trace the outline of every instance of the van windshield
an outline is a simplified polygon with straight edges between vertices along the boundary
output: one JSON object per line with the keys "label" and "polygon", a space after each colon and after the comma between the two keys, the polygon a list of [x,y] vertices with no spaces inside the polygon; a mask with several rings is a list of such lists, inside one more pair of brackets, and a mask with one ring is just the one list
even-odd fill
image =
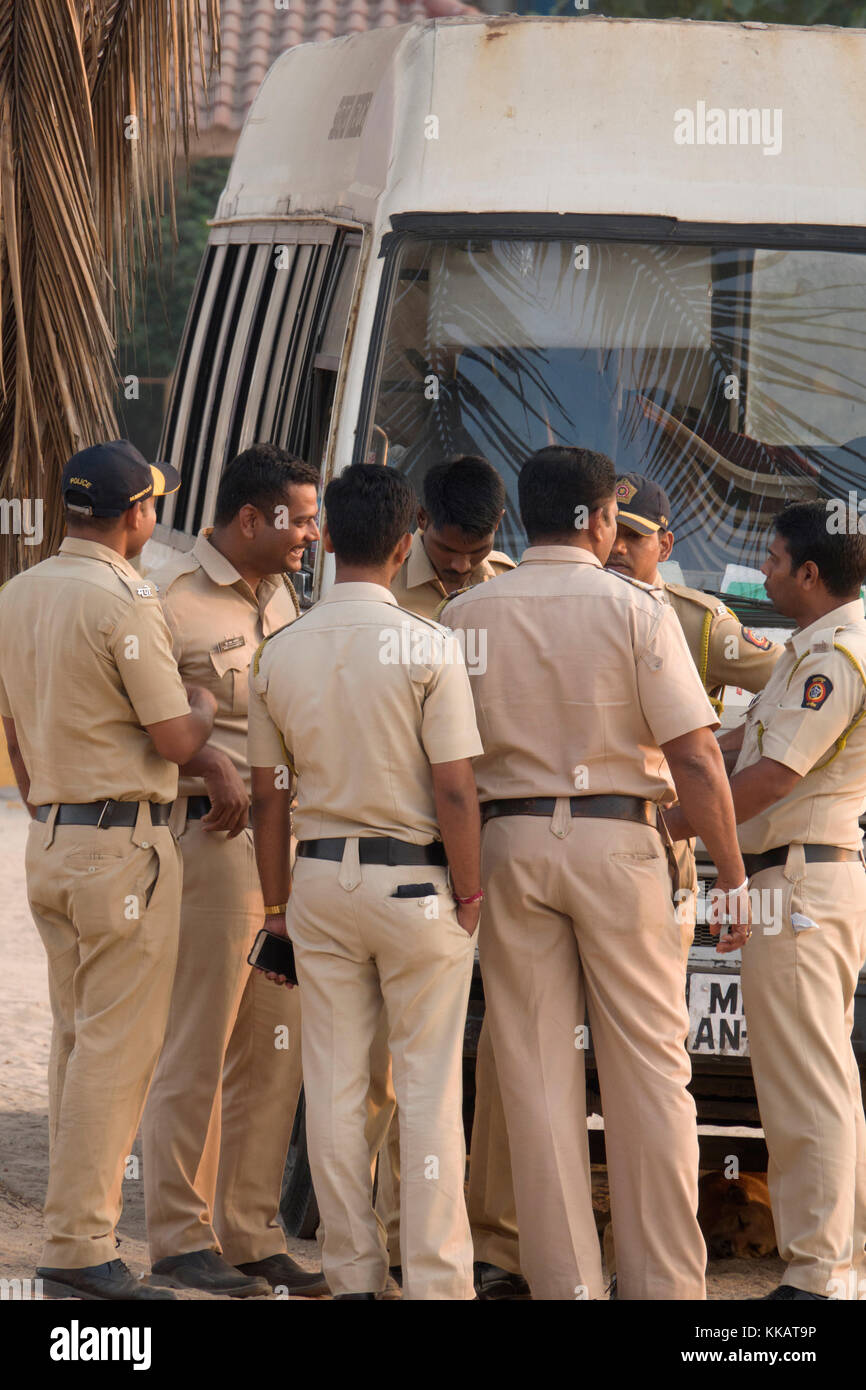
{"label": "van windshield", "polygon": [[664,577],[697,587],[760,600],[765,598],[759,567],[765,558],[769,520],[788,501],[823,497],[844,499],[866,492],[866,263],[861,253],[803,250],[544,240],[406,240],[393,251],[398,260],[373,420],[388,439],[388,463],[406,473],[419,493],[427,468],[458,453],[483,454],[505,478],[509,504],[495,544],[517,559],[526,543],[517,508],[517,471],[528,453],[552,443],[586,446],[610,455],[619,472],[636,471],[657,480],[669,495],[675,547]]}

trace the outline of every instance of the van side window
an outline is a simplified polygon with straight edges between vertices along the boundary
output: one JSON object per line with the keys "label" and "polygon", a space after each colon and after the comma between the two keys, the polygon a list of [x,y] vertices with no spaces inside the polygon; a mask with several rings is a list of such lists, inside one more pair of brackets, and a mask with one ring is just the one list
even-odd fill
{"label": "van side window", "polygon": [[274,223],[255,228],[231,226],[214,228],[195,291],[178,360],[160,452],[181,468],[182,488],[163,504],[161,533],[167,540],[166,527],[190,536],[212,521],[218,482],[224,463],[254,441],[268,440],[298,453],[319,467],[327,443],[331,407],[354,290],[361,235],[326,223]]}

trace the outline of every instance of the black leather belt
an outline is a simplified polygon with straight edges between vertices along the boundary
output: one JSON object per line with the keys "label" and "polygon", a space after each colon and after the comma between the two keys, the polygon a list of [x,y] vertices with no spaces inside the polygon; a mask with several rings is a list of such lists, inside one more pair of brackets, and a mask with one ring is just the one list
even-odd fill
{"label": "black leather belt", "polygon": [[[611,818],[643,823],[655,828],[657,824],[657,806],[653,803],[634,796],[598,794],[569,798],[571,817]],[[548,797],[499,799],[485,803],[481,806],[483,824],[492,818],[522,815],[552,817],[557,799]]]}
{"label": "black leather belt", "polygon": [[[92,803],[59,803],[55,824],[89,825],[104,829],[118,827],[133,827],[137,820],[140,802],[134,801],[124,802],[108,800]],[[149,802],[151,825],[167,825],[171,805],[161,803]],[[36,811],[36,820],[46,823],[52,809],[51,805],[40,805]]]}
{"label": "black leather belt", "polygon": [[[401,865],[447,865],[444,845],[437,841],[421,845],[401,841],[392,837],[360,837],[358,841],[359,859],[360,864]],[[338,861],[342,860],[346,842],[345,837],[315,839],[299,842],[297,852],[299,856]]]}
{"label": "black leather belt", "polygon": [[202,818],[208,815],[212,808],[212,804],[209,797],[205,795],[189,796],[187,803],[187,819],[189,820]]}
{"label": "black leather belt", "polygon": [[[743,861],[749,879],[763,870],[775,867],[784,866],[787,860],[790,845],[783,845],[759,854],[743,854]],[[853,862],[863,859],[859,851],[840,848],[832,845],[814,844],[803,844],[806,862]]]}

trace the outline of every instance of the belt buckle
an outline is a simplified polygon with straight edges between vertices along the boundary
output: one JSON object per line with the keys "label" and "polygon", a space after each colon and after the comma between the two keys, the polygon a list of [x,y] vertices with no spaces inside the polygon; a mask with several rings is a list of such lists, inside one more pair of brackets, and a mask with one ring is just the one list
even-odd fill
{"label": "belt buckle", "polygon": [[[115,804],[111,798],[104,802],[103,807],[96,824],[97,829],[111,827],[111,814],[110,810]],[[108,822],[103,826],[103,822],[108,812]]]}

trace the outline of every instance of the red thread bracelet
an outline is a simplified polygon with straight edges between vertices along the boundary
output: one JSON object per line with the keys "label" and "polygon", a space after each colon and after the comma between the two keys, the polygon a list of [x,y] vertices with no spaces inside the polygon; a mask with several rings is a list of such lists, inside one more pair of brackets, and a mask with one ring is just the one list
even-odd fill
{"label": "red thread bracelet", "polygon": [[466,897],[460,897],[455,892],[454,897],[456,902],[460,905],[471,905],[484,900],[484,890],[480,889],[473,895]]}

